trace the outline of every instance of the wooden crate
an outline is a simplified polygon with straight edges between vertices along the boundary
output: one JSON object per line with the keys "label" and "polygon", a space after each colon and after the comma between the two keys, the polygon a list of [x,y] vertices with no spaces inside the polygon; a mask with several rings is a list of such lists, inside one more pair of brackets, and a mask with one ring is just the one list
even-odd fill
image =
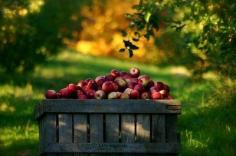
{"label": "wooden crate", "polygon": [[174,100],[160,100],[156,101],[150,100],[86,100],[61,99],[56,100],[45,100],[36,106],[36,117],[39,123],[39,128],[40,144],[39,155],[56,156],[75,156],[97,156],[110,155],[115,156],[152,155],[178,155],[180,148],[180,143],[176,129],[177,115],[180,114],[180,105],[178,101]]}

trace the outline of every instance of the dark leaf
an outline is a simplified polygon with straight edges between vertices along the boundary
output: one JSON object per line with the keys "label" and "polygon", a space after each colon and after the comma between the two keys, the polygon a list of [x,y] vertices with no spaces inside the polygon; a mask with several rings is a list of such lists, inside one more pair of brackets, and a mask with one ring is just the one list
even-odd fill
{"label": "dark leaf", "polygon": [[128,50],[129,54],[130,59],[133,55],[133,50],[130,49]]}
{"label": "dark leaf", "polygon": [[140,48],[138,47],[128,40],[123,40],[124,44],[127,49],[136,50]]}
{"label": "dark leaf", "polygon": [[125,52],[125,48],[122,48],[118,51],[121,52]]}

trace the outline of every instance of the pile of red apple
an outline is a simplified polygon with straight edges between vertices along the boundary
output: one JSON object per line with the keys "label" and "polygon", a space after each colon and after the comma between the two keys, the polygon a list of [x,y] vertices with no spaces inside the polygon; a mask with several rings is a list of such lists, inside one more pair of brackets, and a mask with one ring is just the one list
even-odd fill
{"label": "pile of red apple", "polygon": [[45,94],[46,99],[155,99],[153,100],[162,99],[171,99],[169,86],[161,82],[156,82],[152,80],[149,76],[145,75],[140,75],[140,70],[137,68],[132,68],[127,72],[120,71],[113,69],[107,76],[99,76],[94,79],[88,79],[79,81],[78,84],[70,83],[64,88],[59,90],[58,92],[54,90],[48,90]]}

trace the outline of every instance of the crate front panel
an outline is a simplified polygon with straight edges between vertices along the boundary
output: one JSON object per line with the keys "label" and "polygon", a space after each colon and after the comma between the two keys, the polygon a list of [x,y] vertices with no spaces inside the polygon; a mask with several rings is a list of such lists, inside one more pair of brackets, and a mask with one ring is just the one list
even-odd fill
{"label": "crate front panel", "polygon": [[73,156],[71,155],[84,156],[101,156],[105,153],[110,153],[107,155],[112,155],[117,156],[121,154],[127,156],[132,156],[133,153],[150,153],[166,153],[178,153],[178,146],[176,130],[176,120],[177,114],[142,114],[100,113],[75,113],[71,114],[65,113],[46,113],[40,120],[40,152],[52,156],[60,155]]}

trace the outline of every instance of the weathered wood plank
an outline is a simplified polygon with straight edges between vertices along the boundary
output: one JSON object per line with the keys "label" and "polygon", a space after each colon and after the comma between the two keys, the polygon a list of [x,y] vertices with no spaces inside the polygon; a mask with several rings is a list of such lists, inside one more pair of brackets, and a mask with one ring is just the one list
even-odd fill
{"label": "weathered wood plank", "polygon": [[[117,114],[106,114],[105,119],[105,133],[106,143],[118,143],[119,141],[119,115]],[[109,154],[109,156],[119,156],[116,154]]]}
{"label": "weathered wood plank", "polygon": [[166,127],[165,122],[165,115],[160,114],[158,115],[152,115],[152,142],[155,142],[162,143],[166,142],[165,137],[166,139],[166,135],[165,133],[166,129],[165,125]]}
{"label": "weathered wood plank", "polygon": [[[56,115],[49,114],[45,115],[42,119],[40,123],[40,155],[42,150],[43,151],[49,144],[56,143],[57,139],[56,132],[56,125],[57,115]],[[56,154],[47,154],[47,153],[44,155],[49,156],[56,156]]]}
{"label": "weathered wood plank", "polygon": [[178,139],[177,132],[177,115],[171,115],[167,114],[166,117],[166,142],[177,143]]}
{"label": "weathered wood plank", "polygon": [[[179,106],[179,102],[175,100],[160,100],[156,101],[152,100],[95,100],[91,99],[89,100],[61,99],[60,100],[52,99],[50,100],[44,100],[36,109],[36,117],[39,118],[45,113],[72,113],[70,112],[79,113],[124,113],[122,114],[129,113],[137,113],[148,114],[165,113],[163,114],[172,113],[180,113],[180,108],[181,107],[175,107],[174,106]],[[166,107],[169,105],[174,107],[171,110],[172,107],[168,107],[168,110]]]}
{"label": "weathered wood plank", "polygon": [[[87,115],[84,114],[80,115],[77,114],[73,116],[74,120],[74,143],[87,143],[88,141],[87,137],[88,138],[87,134],[88,134],[87,130],[88,126],[87,119]],[[74,156],[88,156],[88,154],[81,154],[75,153]]]}
{"label": "weathered wood plank", "polygon": [[135,141],[144,143],[146,142],[150,142],[150,116],[148,115],[137,115],[136,131],[137,139],[137,140]]}
{"label": "weathered wood plank", "polygon": [[[135,141],[135,115],[133,115],[121,114],[121,142],[124,143],[134,143]],[[135,154],[122,154],[122,156],[132,156]]]}
{"label": "weathered wood plank", "polygon": [[179,152],[179,144],[177,143],[82,143],[78,144],[54,144],[48,145],[46,149],[45,148],[45,152],[53,152],[57,151],[62,152],[71,152],[69,151],[84,153],[82,152],[91,153],[121,153],[119,152],[128,153],[148,153],[146,154],[153,153],[174,153]]}
{"label": "weathered wood plank", "polygon": [[[63,143],[64,144],[68,143],[72,143],[72,137],[73,139],[72,133],[73,129],[72,128],[72,115],[70,114],[60,114],[58,115],[59,125],[59,143]],[[72,156],[72,154],[66,153],[63,153],[58,155],[62,156]]]}
{"label": "weathered wood plank", "polygon": [[[102,139],[104,138],[103,133],[103,115],[101,114],[90,114],[90,142],[93,143],[103,143],[104,140]],[[90,156],[101,156],[103,155],[95,154],[90,154]],[[92,146],[91,148],[93,148]]]}
{"label": "weathered wood plank", "polygon": [[[150,142],[150,116],[148,115],[137,115],[136,128],[136,142],[142,143],[144,144]],[[142,156],[148,156],[145,154],[137,154],[135,155]]]}

